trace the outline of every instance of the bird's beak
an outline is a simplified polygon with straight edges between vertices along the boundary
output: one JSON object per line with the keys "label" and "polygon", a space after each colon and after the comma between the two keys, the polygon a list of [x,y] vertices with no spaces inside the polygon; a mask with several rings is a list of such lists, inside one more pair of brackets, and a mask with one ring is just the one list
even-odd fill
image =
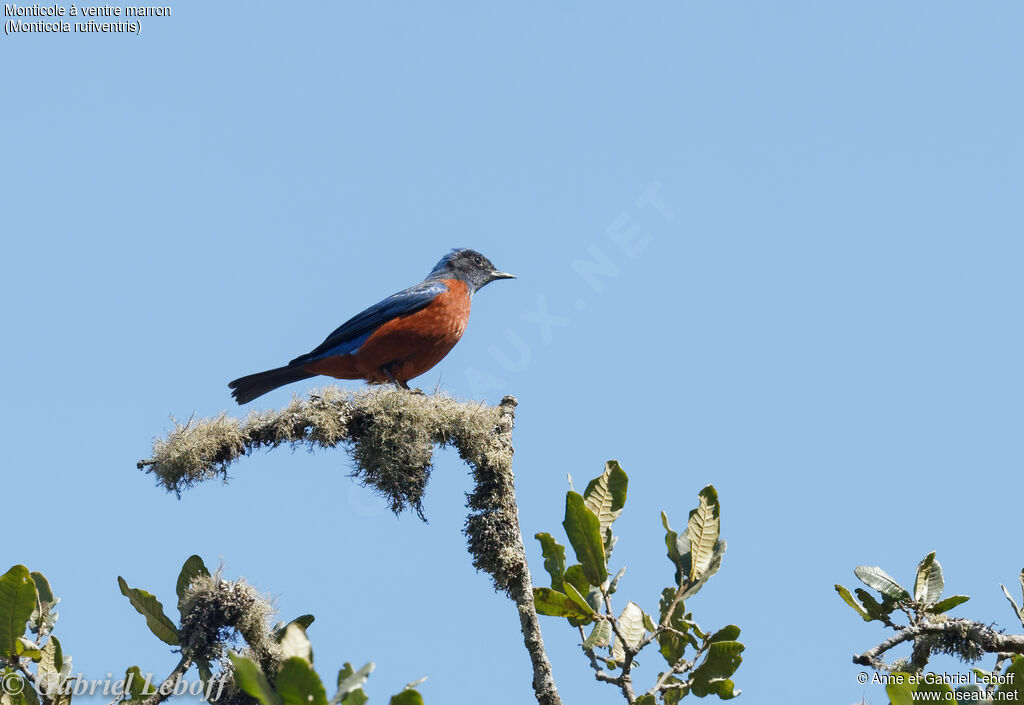
{"label": "bird's beak", "polygon": [[515,275],[505,272],[495,270],[490,273],[488,281],[493,281],[501,279],[514,279],[518,278]]}

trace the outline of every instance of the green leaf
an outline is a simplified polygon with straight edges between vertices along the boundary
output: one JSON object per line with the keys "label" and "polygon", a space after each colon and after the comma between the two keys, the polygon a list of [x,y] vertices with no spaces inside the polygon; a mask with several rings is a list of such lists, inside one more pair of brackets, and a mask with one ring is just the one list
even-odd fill
{"label": "green leaf", "polygon": [[209,660],[197,657],[196,660],[196,666],[204,692],[210,692],[210,686],[213,675],[211,664]]}
{"label": "green leaf", "polygon": [[176,592],[178,599],[178,609],[181,610],[183,600],[188,589],[195,578],[201,575],[209,577],[210,573],[201,557],[197,555],[192,555],[184,563],[177,579],[176,586]]}
{"label": "green leaf", "polygon": [[643,611],[635,602],[629,601],[617,620],[618,630],[622,635],[625,642],[625,646],[617,637],[612,649],[612,658],[617,661],[625,659],[625,649],[627,645],[632,652],[644,637]]}
{"label": "green leaf", "polygon": [[914,592],[914,599],[924,605],[931,605],[938,601],[944,588],[944,581],[941,566],[935,557],[936,553],[932,551],[918,565],[915,581]]}
{"label": "green leaf", "polygon": [[[667,624],[678,633],[665,631],[658,635],[659,651],[670,666],[674,665],[683,655],[688,644],[697,646],[694,636],[689,633],[690,627],[686,620],[684,603],[680,601],[676,606]],[[667,612],[675,596],[676,588],[667,588],[663,590],[659,605],[659,623],[665,621]]]}
{"label": "green leaf", "polygon": [[51,611],[58,601],[54,596],[48,581],[42,573],[33,571],[30,575],[36,587],[36,605],[29,619],[28,626],[32,633],[44,636],[50,631],[56,618],[55,614],[51,616]]}
{"label": "green leaf", "polygon": [[23,637],[18,637],[15,642],[15,656],[28,659],[34,662],[40,661],[42,657],[42,652],[31,639]]}
{"label": "green leaf", "polygon": [[551,579],[551,588],[558,591],[563,591],[564,574],[566,569],[565,548],[561,545],[548,533],[540,532],[534,536],[541,543],[544,560],[544,566]]}
{"label": "green leaf", "polygon": [[885,689],[891,705],[913,705],[914,701],[913,694],[915,690],[915,686],[910,684],[907,680],[907,674],[891,674],[891,676],[903,675],[903,682],[895,682],[891,680],[886,683]]}
{"label": "green leaf", "polygon": [[[663,589],[659,603],[659,623],[664,622],[668,611],[672,606],[677,588],[668,587]],[[678,615],[682,615],[685,610],[684,604],[681,599],[675,606],[673,610],[672,619],[674,620]],[[673,626],[670,621],[669,626]]]}
{"label": "green leaf", "polygon": [[38,697],[33,687],[27,683],[23,676],[10,668],[5,668],[0,665],[0,701],[1,705],[39,705]]}
{"label": "green leaf", "polygon": [[[721,700],[731,699],[741,694],[741,690],[735,688],[734,682],[730,679],[720,679],[709,682],[706,687],[707,694],[712,695],[717,695]],[[696,690],[692,691],[696,694]]]}
{"label": "green leaf", "polygon": [[38,599],[42,603],[55,603],[54,595],[48,581],[42,573],[34,571],[30,574],[36,587]]}
{"label": "green leaf", "polygon": [[946,612],[955,607],[968,601],[970,598],[964,595],[955,595],[944,599],[931,606],[927,611],[934,614],[940,614]]}
{"label": "green leaf", "polygon": [[708,637],[708,635],[702,631],[698,625],[694,622],[692,622],[692,613],[687,613],[685,616],[686,619],[691,622],[690,626],[696,636],[702,640]]}
{"label": "green leaf", "polygon": [[374,662],[367,662],[357,671],[353,671],[351,665],[346,663],[346,668],[339,672],[338,679],[338,694],[331,700],[333,702],[340,697],[344,698],[345,696],[362,688],[375,667]]}
{"label": "green leaf", "polygon": [[[919,683],[918,682],[915,689],[917,694],[926,693],[936,693],[945,696],[946,694],[953,695],[953,688],[948,684],[943,682],[932,673],[926,673]],[[953,697],[940,697],[933,700],[936,702],[955,702]],[[921,702],[923,699],[919,697],[916,702]]]}
{"label": "green leaf", "polygon": [[354,674],[354,670],[350,662],[346,662],[343,667],[343,668],[339,670],[336,682],[339,686],[346,679],[350,676]]}
{"label": "green leaf", "polygon": [[643,612],[643,624],[645,629],[653,633],[655,630],[657,625],[654,622],[651,616],[645,612]]}
{"label": "green leaf", "polygon": [[619,581],[624,574],[626,570],[626,566],[622,566],[610,582],[607,591],[609,595],[614,594],[617,590]]}
{"label": "green leaf", "polygon": [[745,649],[742,643],[735,641],[719,641],[710,644],[706,655],[702,663],[692,673],[692,692],[699,697],[704,697],[709,694],[715,694],[727,698],[735,695],[731,681],[726,682],[739,666],[742,660],[741,652]]}
{"label": "green leaf", "polygon": [[690,691],[689,685],[685,683],[678,678],[674,677],[668,677],[665,682],[668,684],[680,685],[681,687],[672,689],[664,692],[662,696],[664,705],[678,705],[686,695],[689,695]]}
{"label": "green leaf", "polygon": [[661,512],[662,524],[666,531],[665,541],[669,558],[676,567],[674,582],[679,585],[692,574],[692,560],[691,543],[688,529],[679,534],[670,528],[665,512]]}
{"label": "green leaf", "polygon": [[308,663],[312,663],[313,658],[312,647],[303,627],[293,622],[288,624],[285,628],[284,634],[279,642],[280,648],[281,658],[286,659],[296,657],[301,659]]}
{"label": "green leaf", "polygon": [[131,700],[141,701],[153,694],[157,692],[157,688],[151,683],[147,686],[147,677],[142,674],[140,669],[137,665],[126,669],[124,684],[124,692],[130,695]]}
{"label": "green leaf", "polygon": [[535,608],[538,614],[557,617],[564,617],[574,612],[577,608],[566,594],[549,588],[533,588],[533,595]]}
{"label": "green leaf", "polygon": [[565,583],[566,592],[565,593],[580,609],[583,613],[589,617],[593,617],[595,610],[571,583]]}
{"label": "green leaf", "polygon": [[576,589],[575,584],[567,580],[564,584],[568,597],[573,598],[572,593],[574,589],[583,597],[586,604],[588,617],[569,616],[568,619],[571,626],[575,627],[584,626],[591,623],[594,612],[600,612],[603,607],[603,596],[599,588],[591,586],[584,580],[584,588],[588,591],[584,594],[581,590]]}
{"label": "green leaf", "polygon": [[118,582],[122,594],[126,596],[136,611],[145,617],[147,624],[153,633],[162,641],[170,645],[176,645],[180,644],[176,625],[164,614],[162,605],[153,594],[139,588],[130,588],[122,577],[118,576]]}
{"label": "green leaf", "polygon": [[881,568],[872,566],[859,566],[854,571],[856,576],[865,584],[883,594],[897,600],[903,600],[911,598],[909,593]]}
{"label": "green leaf", "polygon": [[26,683],[22,691],[22,697],[25,705],[41,705],[40,702],[39,697],[35,689],[32,685]]}
{"label": "green leaf", "polygon": [[1011,665],[1005,670],[1003,674],[1006,678],[1004,683],[1000,684],[997,692],[1002,693],[1014,693],[1015,697],[1012,698],[1008,697],[1001,698],[1005,701],[1009,701],[1013,700],[1020,702],[1024,697],[1024,656],[1017,655],[1012,658]]}
{"label": "green leaf", "polygon": [[629,601],[618,619],[619,630],[622,634],[626,643],[631,649],[635,649],[643,639],[645,634],[645,615],[642,609],[635,602]]}
{"label": "green leaf", "polygon": [[861,605],[856,600],[847,588],[839,584],[835,584],[835,589],[841,598],[862,617],[863,621],[872,621],[872,618]]}
{"label": "green leaf", "polygon": [[686,588],[682,594],[682,599],[687,600],[694,596],[712,576],[717,573],[721,566],[722,559],[726,548],[726,540],[719,540],[715,545],[711,560],[706,568],[697,580]]}
{"label": "green leaf", "polygon": [[315,619],[314,615],[310,614],[304,614],[292,620],[289,624],[296,624],[306,630],[314,623]]}
{"label": "green leaf", "polygon": [[36,586],[27,568],[22,565],[15,565],[0,577],[0,658],[10,658],[15,652],[17,639],[25,634],[27,622],[36,606],[37,596]]}
{"label": "green leaf", "polygon": [[647,694],[645,694],[638,697],[635,701],[635,705],[657,705],[657,702],[655,696]]}
{"label": "green leaf", "polygon": [[394,696],[390,700],[390,705],[423,705],[424,702],[419,692],[413,689],[407,689]]}
{"label": "green leaf", "polygon": [[296,618],[274,630],[273,635],[274,640],[279,643],[281,642],[285,635],[288,627],[293,624],[300,626],[304,631],[308,629],[311,624],[315,621],[315,617],[309,613]]}
{"label": "green leaf", "polygon": [[572,584],[582,595],[590,592],[591,586],[583,570],[582,564],[574,564],[566,569],[564,576],[564,581]]}
{"label": "green leaf", "polygon": [[245,692],[259,701],[263,705],[282,705],[281,699],[270,685],[266,677],[254,662],[247,657],[230,653],[229,658],[234,668],[234,678],[239,687]]}
{"label": "green leaf", "polygon": [[37,669],[37,675],[41,677],[48,673],[59,673],[63,667],[64,659],[60,643],[56,636],[51,636],[44,645],[42,649],[42,657],[39,662]]}
{"label": "green leaf", "polygon": [[[682,573],[689,574],[689,568],[683,568],[682,556],[679,547],[679,535],[670,527],[666,513],[662,510],[661,514],[662,524],[666,531],[665,541],[667,549],[667,555],[672,562],[676,569],[675,582],[680,585],[682,579]],[[689,543],[687,540],[686,544],[688,547]]]}
{"label": "green leaf", "polygon": [[[687,644],[697,646],[693,635],[689,633],[690,625],[686,623],[685,608],[681,602],[676,606],[668,625],[680,633],[665,630],[657,636],[658,651],[670,666],[675,665],[682,657]],[[665,617],[676,595],[676,587],[667,587],[662,592],[662,598],[658,604],[659,623],[665,621]]]}
{"label": "green leaf", "polygon": [[341,701],[341,705],[365,705],[369,699],[361,688],[349,692]]}
{"label": "green leaf", "polygon": [[76,676],[71,674],[72,664],[72,660],[71,656],[63,656],[62,670],[58,674],[49,673],[45,685],[48,695],[48,705],[70,705],[73,693],[69,692],[76,681]]}
{"label": "green leaf", "polygon": [[612,631],[610,622],[606,620],[595,621],[590,634],[583,643],[583,649],[590,649],[608,646],[611,641]]}
{"label": "green leaf", "polygon": [[897,607],[898,601],[892,599],[891,597],[883,595],[881,602],[876,601],[870,592],[859,587],[853,592],[862,603],[870,618],[884,623],[888,622],[891,614]]}
{"label": "green leaf", "polygon": [[[313,670],[308,661],[301,657],[296,656],[283,659],[274,683],[277,691],[283,705],[327,705],[327,699],[324,687],[320,679]],[[291,630],[302,630],[298,625],[292,625]]]}
{"label": "green leaf", "polygon": [[710,638],[709,642],[730,641],[737,641],[741,631],[739,627],[735,625],[727,625],[713,634]]}
{"label": "green leaf", "polygon": [[565,518],[563,526],[579,562],[582,566],[584,574],[591,585],[600,586],[607,577],[607,569],[605,563],[604,545],[602,540],[599,521],[596,515],[586,507],[583,497],[578,493],[569,491],[566,496]]}
{"label": "green leaf", "polygon": [[1024,624],[1024,610],[1018,606],[1014,599],[1010,594],[1006,587],[1002,584],[999,586],[1001,587],[1014,612],[1016,617]]}
{"label": "green leaf", "polygon": [[603,473],[589,483],[583,494],[585,505],[599,518],[601,535],[605,537],[606,545],[610,539],[610,528],[612,524],[620,515],[626,501],[628,478],[617,461],[611,460],[606,463]]}
{"label": "green leaf", "polygon": [[934,674],[927,673],[922,676],[912,676],[904,672],[894,672],[889,675],[889,679],[886,685],[886,693],[891,701],[891,705],[911,705],[926,700],[913,694],[932,693],[939,694],[931,701],[938,702],[954,702],[953,691],[949,685],[941,682],[927,682],[934,679]]}
{"label": "green leaf", "polygon": [[[574,617],[589,619],[592,613],[589,606],[585,609],[578,604],[574,599],[563,593],[547,588],[534,588],[533,593],[535,606],[538,613],[549,616],[564,617]],[[569,583],[565,584],[570,587]]]}
{"label": "green leaf", "polygon": [[708,485],[698,494],[699,506],[690,512],[687,530],[689,536],[692,557],[689,577],[692,581],[699,579],[708,568],[713,558],[720,533],[719,502],[716,490],[712,485]]}

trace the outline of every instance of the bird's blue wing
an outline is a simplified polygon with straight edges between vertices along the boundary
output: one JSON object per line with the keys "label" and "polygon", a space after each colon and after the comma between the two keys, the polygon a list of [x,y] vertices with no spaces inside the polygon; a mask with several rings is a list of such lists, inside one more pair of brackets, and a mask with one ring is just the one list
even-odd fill
{"label": "bird's blue wing", "polygon": [[424,282],[392,295],[353,317],[334,331],[314,350],[291,361],[290,366],[306,364],[323,358],[354,353],[369,337],[379,327],[390,320],[422,310],[438,296],[448,290],[447,286],[439,281]]}

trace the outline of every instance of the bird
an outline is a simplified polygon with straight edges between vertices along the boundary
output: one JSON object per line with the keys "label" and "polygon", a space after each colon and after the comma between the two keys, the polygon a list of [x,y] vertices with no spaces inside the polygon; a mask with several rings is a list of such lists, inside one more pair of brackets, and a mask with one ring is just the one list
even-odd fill
{"label": "bird", "polygon": [[372,384],[392,384],[408,390],[408,381],[430,370],[448,354],[461,338],[468,323],[473,295],[487,284],[500,279],[516,279],[514,275],[496,269],[489,259],[473,249],[458,248],[443,256],[423,281],[386,298],[351,318],[335,330],[317,347],[284,366],[240,377],[227,385],[240,406],[282,386],[319,375],[325,375],[340,379],[362,379]]}

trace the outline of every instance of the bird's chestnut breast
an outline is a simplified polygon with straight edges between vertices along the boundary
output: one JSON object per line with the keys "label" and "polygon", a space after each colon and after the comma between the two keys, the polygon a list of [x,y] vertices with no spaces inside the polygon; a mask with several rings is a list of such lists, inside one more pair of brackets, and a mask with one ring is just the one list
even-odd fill
{"label": "bird's chestnut breast", "polygon": [[448,290],[438,296],[427,306],[418,312],[389,321],[376,330],[354,355],[358,367],[371,381],[384,382],[389,381],[380,369],[387,364],[395,378],[403,382],[426,372],[439,362],[461,338],[467,326],[471,308],[471,298],[467,285],[458,279],[442,280]]}

